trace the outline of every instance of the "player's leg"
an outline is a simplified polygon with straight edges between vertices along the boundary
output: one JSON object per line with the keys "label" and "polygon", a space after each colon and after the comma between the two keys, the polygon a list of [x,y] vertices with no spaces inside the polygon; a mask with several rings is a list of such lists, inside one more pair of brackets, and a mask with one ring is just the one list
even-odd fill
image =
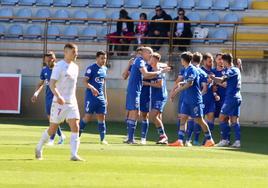
{"label": "player's leg", "polygon": [[82,159],[78,156],[78,152],[80,143],[79,134],[79,119],[77,118],[70,118],[72,119],[68,119],[67,121],[69,125],[71,130],[70,143],[71,152],[71,156],[70,160],[75,161],[80,161],[84,159]]}
{"label": "player's leg", "polygon": [[201,126],[198,124],[194,122],[194,138],[193,145],[200,146],[199,139],[199,137],[201,133]]}
{"label": "player's leg", "polygon": [[128,131],[128,139],[127,143],[129,144],[133,144],[135,143],[134,138],[135,131],[137,123],[137,120],[139,116],[139,111],[137,110],[129,110],[129,116],[127,121]]}
{"label": "player's leg", "polygon": [[152,109],[151,113],[152,119],[154,123],[158,133],[159,136],[159,140],[155,143],[160,144],[166,144],[168,143],[168,139],[165,132],[163,123],[161,117],[161,113],[160,111],[156,109]]}
{"label": "player's leg", "polygon": [[141,111],[141,121],[142,119],[141,128],[141,144],[145,145],[146,144],[146,140],[149,126],[149,113],[146,111]]}
{"label": "player's leg", "polygon": [[84,117],[80,120],[79,125],[79,129],[80,127],[79,132],[79,137],[81,137],[82,133],[83,133],[85,128],[87,124],[87,123],[91,121],[93,117],[93,114],[85,113]]}
{"label": "player's leg", "polygon": [[214,129],[214,108],[213,111],[208,113],[207,115],[206,113],[206,120],[209,128],[212,133]]}
{"label": "player's leg", "polygon": [[183,142],[184,140],[185,134],[188,118],[189,117],[188,114],[184,114],[185,110],[180,111],[183,113],[181,114],[179,114],[178,117],[180,118],[180,122],[179,123],[181,124],[178,124],[178,140],[172,143],[168,144],[170,146],[175,146],[180,147],[184,146]]}
{"label": "player's leg", "polygon": [[194,121],[191,117],[187,122],[186,137],[186,141],[185,146],[192,146],[191,141],[192,135],[194,131]]}
{"label": "player's leg", "polygon": [[241,101],[237,101],[233,103],[234,107],[233,105],[233,110],[230,117],[231,125],[232,129],[233,128],[235,135],[235,141],[232,146],[233,147],[239,148],[241,147],[240,138],[241,140],[240,136],[241,138],[240,127],[239,119],[240,113],[240,109]]}
{"label": "player's leg", "polygon": [[105,118],[105,114],[97,114],[96,117],[97,115],[98,127],[100,138],[100,143],[106,145],[109,143],[105,140],[106,132],[106,125]]}
{"label": "player's leg", "polygon": [[206,147],[210,147],[215,145],[214,141],[213,140],[212,136],[207,123],[206,122],[203,118],[202,115],[201,117],[197,117],[195,118],[195,122],[199,124],[201,127],[205,135],[206,142],[205,142],[204,146]]}

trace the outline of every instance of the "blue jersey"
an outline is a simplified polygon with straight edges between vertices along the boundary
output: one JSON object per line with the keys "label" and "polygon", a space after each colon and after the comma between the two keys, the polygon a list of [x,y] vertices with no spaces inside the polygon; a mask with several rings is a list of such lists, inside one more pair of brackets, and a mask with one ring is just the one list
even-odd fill
{"label": "blue jersey", "polygon": [[[215,99],[213,93],[213,85],[212,83],[208,83],[207,81],[207,91],[203,96],[203,101],[205,104],[213,102],[215,102]],[[208,70],[203,67],[200,68],[208,75],[212,74],[212,71],[210,70]]]}
{"label": "blue jersey", "polygon": [[45,81],[46,87],[46,93],[45,91],[46,95],[45,93],[46,98],[46,102],[48,100],[52,100],[54,95],[53,94],[49,87],[49,83],[51,76],[52,72],[52,68],[51,70],[48,66],[47,66],[43,67],[43,68],[40,75],[40,79],[44,81]]}
{"label": "blue jersey", "polygon": [[188,88],[185,90],[183,99],[184,103],[189,104],[201,104],[202,102],[202,95],[200,89],[200,84],[199,86],[200,81],[198,80],[200,79],[199,74],[197,68],[191,64],[185,69],[184,76],[184,81],[186,82],[193,81],[193,85]]}
{"label": "blue jersey", "polygon": [[137,93],[139,96],[141,91],[142,85],[142,81],[143,77],[141,72],[140,71],[141,68],[145,67],[146,63],[143,59],[142,57],[136,57],[134,61],[131,68],[129,80],[127,90],[128,93]]}
{"label": "blue jersey", "polygon": [[162,87],[160,88],[155,87],[151,87],[151,95],[152,101],[166,101],[168,96],[166,84],[165,74],[160,74],[162,75],[159,75],[155,78],[150,81],[153,83],[155,83],[162,80]]}
{"label": "blue jersey", "polygon": [[227,77],[227,86],[226,90],[225,101],[233,101],[234,99],[238,100],[242,100],[242,97],[240,92],[241,88],[241,74],[239,69],[235,67],[231,67],[227,69],[224,75],[225,76]]}
{"label": "blue jersey", "polygon": [[[219,85],[217,85],[217,93],[220,97],[220,100],[223,101],[224,101],[225,96],[226,92],[226,88]],[[225,74],[226,70],[227,69],[224,69],[220,71],[219,71],[215,68],[213,69],[212,70],[213,74],[217,77],[221,77]]]}
{"label": "blue jersey", "polygon": [[198,67],[196,67],[199,74],[200,79],[199,80],[200,90],[202,90],[202,83],[207,83],[207,79],[208,77],[207,73],[200,68]]}
{"label": "blue jersey", "polygon": [[85,77],[89,78],[88,81],[88,83],[95,87],[98,90],[99,94],[98,96],[94,96],[91,91],[91,90],[87,88],[86,91],[86,98],[94,99],[105,100],[104,91],[104,84],[107,74],[107,67],[103,66],[99,66],[98,64],[94,63],[94,64],[88,67],[85,74]]}

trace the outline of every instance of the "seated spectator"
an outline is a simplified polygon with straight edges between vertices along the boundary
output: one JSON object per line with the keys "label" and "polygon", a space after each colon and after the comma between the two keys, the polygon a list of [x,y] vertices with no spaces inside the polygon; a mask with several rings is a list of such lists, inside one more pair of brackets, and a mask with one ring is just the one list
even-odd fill
{"label": "seated spectator", "polygon": [[[108,42],[110,43],[109,47],[109,51],[112,51],[113,49],[113,44],[115,44],[114,50],[117,51],[128,51],[129,47],[128,45],[115,45],[118,44],[128,44],[134,39],[130,38],[127,38],[125,37],[134,36],[134,23],[132,22],[128,22],[122,20],[132,20],[131,19],[128,15],[128,13],[125,9],[121,9],[119,15],[119,20],[121,20],[123,21],[118,21],[117,24],[117,28],[116,32],[108,34],[107,37]],[[118,53],[118,55],[129,55],[126,53]],[[122,36],[122,38],[114,38],[114,36]],[[111,52],[110,55],[112,55]]]}
{"label": "seated spectator", "polygon": [[[167,37],[167,34],[170,30],[170,23],[152,22],[151,22],[149,26],[149,31],[148,36],[151,37]],[[161,7],[160,5],[159,5],[155,7],[156,15],[152,17],[152,20],[159,20],[157,21],[166,20],[172,20],[171,16],[166,13]],[[157,44],[158,45],[163,44],[164,40],[165,39],[150,39],[146,42],[153,45]],[[153,46],[151,47],[155,50],[153,51],[158,51],[160,48],[160,46]]]}
{"label": "seated spectator", "polygon": [[147,17],[146,13],[141,13],[140,16],[140,20],[136,27],[135,31],[137,39],[137,44],[139,44],[139,45],[145,42],[143,40],[142,37],[147,35],[148,34],[149,24],[148,22],[144,22],[141,20],[147,20]]}
{"label": "seated spectator", "polygon": [[[190,23],[176,22],[174,25],[174,31],[173,35],[174,37],[187,38],[192,38],[193,35],[191,29],[191,25]],[[173,20],[180,21],[189,21],[189,20],[185,15],[185,11],[183,8],[179,8],[177,12],[178,14],[178,16]],[[191,40],[189,39],[174,39],[173,42],[174,45],[190,45]],[[178,49],[182,52],[187,51],[187,47],[183,46],[179,46]]]}

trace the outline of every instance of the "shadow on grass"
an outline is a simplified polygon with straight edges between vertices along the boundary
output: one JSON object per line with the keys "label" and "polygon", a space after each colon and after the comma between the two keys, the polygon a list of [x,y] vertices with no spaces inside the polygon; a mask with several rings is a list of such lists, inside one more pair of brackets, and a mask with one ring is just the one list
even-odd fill
{"label": "shadow on grass", "polygon": [[[252,127],[241,127],[241,134],[242,138],[241,142],[243,146],[239,149],[225,148],[229,151],[234,151],[251,153],[268,155],[268,148],[267,144],[268,142],[268,138],[267,134],[268,132],[268,128]],[[26,126],[48,126],[48,120],[41,120],[19,119],[21,118],[16,119],[12,119],[8,118],[8,119],[1,120],[1,124],[10,124]],[[121,137],[122,141],[126,137],[127,131],[126,126],[124,122],[107,122],[107,138],[110,135],[117,135]],[[169,124],[165,125],[166,134],[168,135],[170,142],[177,140],[177,128],[175,124]],[[98,135],[98,129],[96,121],[88,123],[82,136],[83,137],[88,137],[90,133]],[[157,131],[153,124],[150,124],[147,139],[149,141],[157,141],[158,137]],[[213,137],[216,142],[220,141],[219,140],[219,127],[215,125],[215,129],[213,133]],[[140,138],[141,132],[140,127],[141,127],[139,122],[135,134],[138,141]],[[61,126],[63,129],[63,131],[70,131],[69,126],[65,123]],[[200,141],[203,141],[203,136],[200,136]],[[94,143],[92,142],[82,142],[85,143]],[[121,144],[120,142],[117,144]]]}

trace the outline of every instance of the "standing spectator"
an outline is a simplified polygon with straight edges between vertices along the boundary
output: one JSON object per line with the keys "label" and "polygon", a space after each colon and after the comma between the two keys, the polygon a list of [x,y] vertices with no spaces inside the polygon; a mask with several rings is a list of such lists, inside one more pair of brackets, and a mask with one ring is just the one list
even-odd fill
{"label": "standing spectator", "polygon": [[[109,51],[112,51],[113,49],[113,45],[112,44],[129,44],[133,39],[129,38],[124,38],[130,36],[134,36],[134,23],[132,22],[127,22],[123,20],[130,20],[132,19],[128,16],[128,12],[124,9],[121,9],[119,15],[119,20],[121,20],[117,22],[117,28],[116,32],[108,34],[107,37],[108,42],[111,43],[113,43],[110,45],[109,46]],[[128,51],[129,47],[128,45],[117,45],[114,50],[121,51]],[[122,36],[122,38],[112,38],[115,36]],[[119,53],[119,55],[126,55],[128,54],[123,54]]]}
{"label": "standing spectator", "polygon": [[[173,36],[175,37],[186,38],[192,38],[193,35],[191,29],[191,25],[190,23],[176,22],[174,25],[174,32]],[[189,20],[185,15],[185,11],[183,8],[179,8],[177,12],[178,14],[178,16],[173,20],[180,21],[189,21]],[[189,39],[174,39],[173,42],[174,45],[189,45],[191,40]],[[187,47],[183,46],[179,46],[178,49],[182,52],[187,51]]]}
{"label": "standing spectator", "polygon": [[147,20],[147,16],[146,13],[141,13],[139,17],[140,19],[140,20],[137,25],[135,31],[137,39],[137,42],[139,45],[145,42],[143,41],[142,37],[147,35],[148,34],[149,24],[148,22],[141,21],[143,20]]}
{"label": "standing spectator", "polygon": [[[149,26],[149,37],[165,37],[169,36],[167,34],[170,30],[170,23],[156,22],[151,22]],[[167,20],[172,20],[171,16],[166,13],[161,7],[160,5],[159,5],[155,7],[156,15],[152,17],[152,20],[160,21]],[[162,39],[149,39],[148,43],[154,45],[156,44],[159,45],[163,44],[164,40]],[[152,46],[152,47],[154,51],[158,51],[160,48],[160,46]]]}

